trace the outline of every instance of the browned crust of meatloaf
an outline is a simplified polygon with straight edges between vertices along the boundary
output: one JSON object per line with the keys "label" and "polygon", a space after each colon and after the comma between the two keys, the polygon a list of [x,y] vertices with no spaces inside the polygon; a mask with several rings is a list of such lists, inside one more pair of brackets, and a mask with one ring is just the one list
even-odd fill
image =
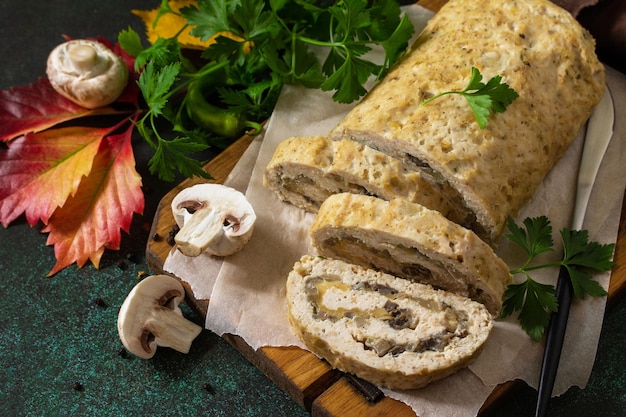
{"label": "browned crust of meatloaf", "polygon": [[[495,241],[502,233],[507,216],[515,216],[524,204],[530,200],[544,177],[560,158],[577,134],[604,92],[604,68],[595,55],[593,38],[564,10],[546,0],[451,0],[432,18],[402,61],[331,131],[331,139],[350,138],[392,155],[411,168],[435,172],[433,180],[455,190]],[[480,130],[465,99],[457,95],[444,96],[425,106],[419,105],[424,99],[444,91],[462,89],[467,85],[472,65],[482,73],[485,81],[499,74],[520,96],[505,111],[490,118],[486,128]]]}

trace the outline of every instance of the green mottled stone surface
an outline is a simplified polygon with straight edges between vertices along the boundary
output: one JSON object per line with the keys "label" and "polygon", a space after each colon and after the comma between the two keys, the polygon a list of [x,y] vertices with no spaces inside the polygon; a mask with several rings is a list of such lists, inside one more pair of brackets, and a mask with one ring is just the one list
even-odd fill
{"label": "green mottled stone surface", "polygon": [[[74,265],[49,278],[44,277],[54,264],[53,248],[46,246],[46,235],[40,233],[40,226],[30,228],[22,218],[6,229],[0,227],[0,408],[5,416],[119,416],[142,415],[165,416],[302,416],[309,415],[227,343],[206,330],[196,339],[188,355],[161,348],[152,360],[142,360],[130,355],[121,357],[116,325],[118,309],[142,271],[149,272],[144,257],[148,228],[158,202],[172,185],[160,182],[146,173],[147,152],[140,140],[135,147],[138,168],[144,179],[147,200],[144,216],[136,216],[130,236],[125,234],[121,251],[106,253],[98,270],[89,264],[80,270]],[[0,65],[0,89],[31,83],[45,73],[45,60],[49,51],[62,41],[61,34],[77,37],[103,36],[113,41],[119,30],[131,26],[143,34],[143,25],[129,10],[155,8],[158,0],[69,1],[39,2],[20,0],[0,0],[0,47],[3,58]],[[626,416],[626,319],[626,302],[607,314],[594,370],[588,386],[583,390],[574,388],[551,404],[550,416]],[[530,416],[534,408],[535,392],[523,388],[494,411],[497,416]],[[184,315],[200,324],[202,320],[185,307]]]}
{"label": "green mottled stone surface", "polygon": [[[0,231],[0,269],[4,272],[0,284],[0,367],[0,399],[5,415],[59,416],[190,415],[231,416],[308,415],[228,344],[206,330],[194,341],[190,353],[186,355],[161,347],[153,359],[143,360],[129,354],[125,358],[119,354],[121,346],[116,329],[117,312],[126,295],[135,284],[138,271],[147,269],[142,261],[135,263],[123,261],[124,269],[117,265],[117,259],[108,259],[99,271],[89,265],[80,270],[72,266],[52,278],[43,277],[53,262],[51,251],[45,245],[45,237],[22,223]],[[202,325],[202,320],[187,309],[183,310],[187,317]],[[81,385],[80,389],[74,389],[75,382]]]}

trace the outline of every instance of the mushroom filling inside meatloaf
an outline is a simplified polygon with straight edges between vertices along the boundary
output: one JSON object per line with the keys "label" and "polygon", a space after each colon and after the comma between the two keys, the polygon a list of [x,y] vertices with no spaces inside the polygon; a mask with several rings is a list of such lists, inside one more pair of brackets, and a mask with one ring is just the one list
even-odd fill
{"label": "mushroom filling inside meatloaf", "polygon": [[459,272],[447,270],[441,262],[427,257],[416,249],[398,244],[391,244],[380,241],[367,244],[353,236],[329,237],[320,245],[340,259],[349,260],[360,265],[419,283],[431,285],[436,288],[444,289],[467,297],[476,296],[476,294],[469,293],[474,290],[462,276]]}
{"label": "mushroom filling inside meatloaf", "polygon": [[392,287],[366,281],[353,285],[344,284],[335,276],[309,276],[305,282],[305,289],[312,313],[313,318],[317,320],[346,321],[346,326],[350,328],[354,340],[362,344],[364,349],[373,351],[380,357],[387,355],[397,356],[406,352],[443,351],[456,338],[463,338],[467,336],[467,314],[437,300],[410,296]]}
{"label": "mushroom filling inside meatloaf", "polygon": [[311,178],[305,174],[296,172],[288,173],[281,169],[278,173],[277,177],[281,183],[279,189],[283,189],[290,193],[297,194],[314,206],[318,208],[323,202],[327,198],[331,195],[344,192],[374,196],[376,196],[373,192],[360,185],[347,181],[339,175],[333,174],[327,174],[323,177],[315,179]]}

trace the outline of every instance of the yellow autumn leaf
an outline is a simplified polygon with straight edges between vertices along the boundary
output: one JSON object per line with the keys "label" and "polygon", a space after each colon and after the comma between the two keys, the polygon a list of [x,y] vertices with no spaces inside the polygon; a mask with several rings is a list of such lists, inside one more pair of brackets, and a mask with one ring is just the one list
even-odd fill
{"label": "yellow autumn leaf", "polygon": [[[151,10],[131,10],[132,13],[140,18],[144,23],[146,27],[146,35],[149,42],[154,43],[159,38],[170,38],[174,36],[187,24],[185,19],[172,13],[168,13],[160,17],[156,26],[153,25],[158,13],[159,7]],[[183,48],[196,49],[205,49],[213,43],[218,36],[225,36],[229,38],[241,42],[245,41],[241,37],[229,32],[220,32],[204,42],[200,38],[190,35],[191,28],[186,28],[178,37],[179,42]],[[181,8],[192,5],[197,6],[197,0],[170,0],[168,3],[172,10],[178,12]]]}

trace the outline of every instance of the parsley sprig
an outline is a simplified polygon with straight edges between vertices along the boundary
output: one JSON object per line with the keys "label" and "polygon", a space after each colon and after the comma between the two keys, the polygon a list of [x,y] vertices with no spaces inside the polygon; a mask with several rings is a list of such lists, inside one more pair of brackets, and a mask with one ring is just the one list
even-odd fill
{"label": "parsley sprig", "polygon": [[502,82],[502,78],[499,74],[489,79],[486,84],[482,82],[483,76],[477,68],[472,67],[470,80],[464,89],[460,91],[448,91],[440,93],[422,102],[422,105],[426,105],[434,100],[446,95],[455,94],[462,95],[467,101],[481,130],[486,127],[489,117],[494,113],[502,113],[515,99],[519,97],[518,93],[506,83]]}
{"label": "parsley sprig", "polygon": [[[151,171],[168,180],[174,179],[175,170],[185,174],[207,176],[202,170],[200,161],[194,161],[193,154],[211,146],[223,147],[244,133],[244,129],[235,129],[229,138],[197,124],[192,114],[196,107],[184,97],[188,87],[194,82],[211,87],[207,97],[216,108],[232,119],[234,115],[252,123],[258,123],[268,118],[275,106],[283,84],[297,84],[333,92],[333,100],[344,103],[353,102],[366,94],[365,84],[370,78],[381,79],[404,51],[414,30],[412,25],[395,0],[345,0],[331,1],[303,0],[199,0],[197,4],[173,10],[167,0],[162,0],[157,19],[167,14],[176,14],[187,23],[180,33],[189,28],[192,35],[204,41],[211,39],[217,41],[192,59],[177,40],[178,35],[168,39],[159,39],[147,48],[142,45],[138,34],[129,28],[118,35],[119,44],[136,59],[136,70],[142,73],[138,83],[149,112],[138,123],[140,133],[156,152],[150,162]],[[384,62],[372,62],[366,54],[375,46],[382,47],[385,55]],[[170,139],[157,131],[163,120],[170,124],[175,137]]]}
{"label": "parsley sprig", "polygon": [[195,175],[206,177],[206,173],[202,168],[202,162],[187,157],[187,155],[207,149],[208,145],[200,141],[196,142],[190,139],[190,136],[178,136],[167,139],[160,135],[155,124],[158,117],[163,115],[168,99],[171,94],[170,89],[176,82],[180,69],[179,63],[168,64],[156,72],[153,61],[149,61],[140,76],[138,82],[139,87],[148,104],[149,109],[136,124],[139,132],[154,150],[155,152],[148,165],[151,173],[160,173],[162,179],[172,181],[176,170],[189,177]]}
{"label": "parsley sprig", "polygon": [[610,270],[614,264],[611,260],[615,244],[601,244],[589,240],[588,231],[564,228],[560,231],[564,252],[561,260],[553,262],[535,264],[536,256],[546,252],[553,252],[552,226],[546,216],[535,218],[526,218],[523,222],[523,227],[518,226],[510,217],[507,222],[508,233],[504,236],[521,247],[527,253],[527,260],[519,267],[511,270],[512,275],[523,274],[526,279],[521,283],[509,285],[505,293],[501,317],[506,317],[519,310],[519,324],[535,342],[540,340],[548,325],[551,313],[558,310],[554,286],[537,282],[532,277],[530,273],[534,270],[551,267],[566,267],[576,298],[583,299],[586,295],[595,296],[603,296],[607,294],[603,287],[591,277],[593,272],[602,272]]}

